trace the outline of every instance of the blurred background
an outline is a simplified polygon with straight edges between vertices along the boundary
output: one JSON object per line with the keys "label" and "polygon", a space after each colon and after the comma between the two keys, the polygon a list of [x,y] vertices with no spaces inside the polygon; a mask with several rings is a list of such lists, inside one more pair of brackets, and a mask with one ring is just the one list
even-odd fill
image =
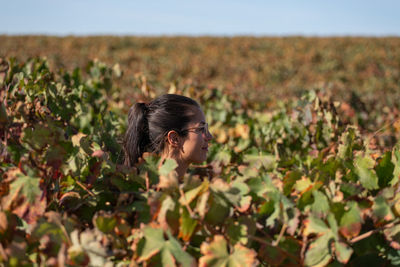
{"label": "blurred background", "polygon": [[13,1],[2,1],[2,14],[0,18],[0,56],[24,61],[33,57],[46,57],[52,69],[71,71],[76,68],[85,68],[89,62],[96,59],[111,65],[117,64],[123,74],[118,84],[121,96],[126,102],[123,107],[129,107],[135,98],[135,88],[149,88],[159,93],[191,87],[200,90],[204,88],[217,88],[251,102],[257,102],[266,107],[276,106],[277,100],[284,101],[295,98],[310,90],[322,90],[334,100],[342,102],[343,119],[361,126],[369,132],[373,132],[386,123],[392,123],[397,116],[400,102],[400,17],[398,13],[400,2],[392,0],[374,1],[337,1],[333,2],[284,0],[280,1],[163,1],[89,1],[57,1],[43,0],[35,1],[19,0]]}

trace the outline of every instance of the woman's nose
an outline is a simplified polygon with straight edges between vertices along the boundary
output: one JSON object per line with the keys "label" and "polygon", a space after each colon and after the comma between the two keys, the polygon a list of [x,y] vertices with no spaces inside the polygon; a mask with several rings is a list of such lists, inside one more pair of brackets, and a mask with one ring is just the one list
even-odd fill
{"label": "woman's nose", "polygon": [[207,141],[209,141],[213,139],[213,136],[209,130],[207,128],[207,132],[206,137]]}

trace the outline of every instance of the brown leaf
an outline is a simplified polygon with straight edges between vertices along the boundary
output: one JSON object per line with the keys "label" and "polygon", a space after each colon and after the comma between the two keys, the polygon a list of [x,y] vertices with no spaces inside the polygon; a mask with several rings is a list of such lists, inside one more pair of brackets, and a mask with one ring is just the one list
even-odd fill
{"label": "brown leaf", "polygon": [[242,198],[240,202],[240,206],[237,206],[236,209],[240,212],[244,213],[245,212],[249,209],[251,205],[252,197],[250,196],[246,196],[242,197]]}
{"label": "brown leaf", "polygon": [[361,226],[362,226],[360,222],[356,222],[358,223],[354,223],[345,227],[345,226],[340,227],[339,230],[340,232],[345,238],[350,239],[355,237],[358,236],[361,230]]}
{"label": "brown leaf", "polygon": [[23,204],[17,207],[13,210],[13,213],[24,219],[28,224],[32,224],[33,223],[44,214],[46,209],[47,203],[46,198],[42,198],[38,196],[35,201],[33,205],[25,200]]}

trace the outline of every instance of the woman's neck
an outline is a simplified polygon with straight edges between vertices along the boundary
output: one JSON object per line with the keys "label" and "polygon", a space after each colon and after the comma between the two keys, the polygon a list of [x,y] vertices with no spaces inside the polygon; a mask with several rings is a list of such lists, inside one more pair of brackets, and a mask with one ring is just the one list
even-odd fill
{"label": "woman's neck", "polygon": [[176,170],[176,171],[178,175],[179,179],[184,177],[185,174],[188,168],[188,164],[186,164],[183,162],[178,161],[180,160],[174,159],[177,163],[178,165],[175,170]]}

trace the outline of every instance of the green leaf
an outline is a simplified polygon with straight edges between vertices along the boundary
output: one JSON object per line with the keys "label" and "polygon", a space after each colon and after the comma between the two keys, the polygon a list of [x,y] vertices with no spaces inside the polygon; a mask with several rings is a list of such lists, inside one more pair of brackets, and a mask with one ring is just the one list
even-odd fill
{"label": "green leaf", "polygon": [[174,159],[169,159],[169,158],[165,160],[163,164],[160,168],[159,171],[160,175],[162,175],[167,176],[171,171],[175,170],[178,165]]}
{"label": "green leaf", "polygon": [[231,209],[231,205],[229,205],[228,201],[223,198],[220,194],[212,192],[214,193],[210,194],[209,201],[209,209],[205,216],[205,220],[209,223],[213,224],[218,225],[224,222],[229,215]]}
{"label": "green leaf", "polygon": [[373,159],[367,156],[363,157],[360,156],[355,159],[354,164],[356,173],[363,187],[369,190],[377,189],[379,188],[378,183],[378,178],[374,170],[373,169],[375,163]]}
{"label": "green leaf", "polygon": [[329,233],[330,231],[329,227],[328,227],[324,221],[312,215],[311,215],[304,221],[305,226],[303,234],[307,236],[308,235],[314,233],[319,235],[320,234]]}
{"label": "green leaf", "polygon": [[151,226],[147,226],[143,229],[144,239],[144,243],[141,244],[138,249],[138,254],[139,256],[138,263],[146,261],[152,258],[159,253],[160,257],[160,262],[156,263],[160,266],[176,266],[175,261],[177,261],[183,266],[188,267],[193,266],[194,260],[188,253],[184,251],[178,241],[173,237],[169,231],[166,233],[169,240],[165,240],[163,230],[159,228],[152,228]]}
{"label": "green leaf", "polygon": [[10,195],[18,194],[26,197],[27,201],[31,204],[35,202],[36,197],[38,197],[41,193],[41,191],[39,185],[40,180],[39,178],[27,176],[21,173],[17,173],[17,179],[13,182],[11,183],[10,188]]}
{"label": "green leaf", "polygon": [[305,256],[304,265],[307,266],[324,266],[331,260],[330,245],[330,241],[332,237],[332,236],[328,234],[324,234],[316,239],[314,242],[312,242],[306,252]]}
{"label": "green leaf", "polygon": [[391,246],[395,249],[399,250],[400,246],[400,225],[398,224],[384,230],[384,234],[387,241],[389,241]]}
{"label": "green leaf", "polygon": [[199,267],[240,267],[253,266],[257,263],[256,256],[256,252],[243,246],[239,244],[235,244],[233,251],[230,253],[228,252],[227,243],[223,236],[218,235],[214,237],[214,241],[209,244],[205,242],[201,245],[201,251],[203,255],[199,260]]}
{"label": "green leaf", "polygon": [[271,155],[259,155],[246,154],[244,157],[243,161],[253,167],[258,169],[262,167],[262,166],[267,170],[271,170],[275,168],[276,166],[276,161],[275,156]]}
{"label": "green leaf", "polygon": [[221,162],[221,164],[225,165],[229,164],[231,160],[231,156],[230,152],[225,149],[220,151],[216,154],[215,159],[216,161]]}
{"label": "green leaf", "polygon": [[65,232],[62,229],[57,223],[53,222],[46,221],[46,219],[42,217],[43,218],[39,219],[37,223],[32,232],[32,237],[37,240],[40,240],[42,237],[47,236],[50,238],[51,242],[53,245],[48,248],[52,251],[47,253],[57,255],[58,251],[62,244],[63,243],[68,241],[68,237],[67,237]]}
{"label": "green leaf", "polygon": [[380,222],[385,221],[387,222],[393,220],[395,217],[390,207],[387,202],[383,196],[378,196],[375,200],[375,201],[372,207],[373,219],[374,217],[375,222]]}
{"label": "green leaf", "polygon": [[391,156],[392,156],[390,151],[389,151],[384,154],[384,155],[379,161],[379,162],[375,169],[379,180],[379,184],[380,188],[388,186],[391,181],[393,178],[393,172],[395,168],[395,166],[391,161]]}
{"label": "green leaf", "polygon": [[284,193],[287,197],[291,192],[293,187],[296,182],[297,181],[302,177],[302,173],[299,171],[292,171],[287,173],[283,181],[284,185],[283,190]]}
{"label": "green leaf", "polygon": [[139,258],[139,262],[145,261],[149,259],[153,256],[157,254],[163,247],[165,242],[163,235],[163,230],[159,228],[153,228],[149,226],[148,226],[143,229],[143,234],[145,239],[144,244],[144,246],[140,249],[139,253],[140,257]]}
{"label": "green leaf", "polygon": [[247,239],[248,233],[248,229],[247,225],[240,222],[231,218],[229,218],[227,222],[227,225],[226,232],[229,238],[230,243],[233,244],[239,243],[244,244],[248,243],[248,237]]}
{"label": "green leaf", "polygon": [[184,241],[189,241],[198,223],[198,221],[192,218],[191,217],[186,207],[182,207],[181,210],[180,225],[179,236],[177,237],[181,237]]}
{"label": "green leaf", "polygon": [[209,182],[208,180],[204,180],[202,184],[197,187],[185,192],[184,197],[182,195],[181,198],[180,197],[179,202],[183,205],[187,205],[191,203],[192,201],[203,193],[207,191],[209,187]]}
{"label": "green leaf", "polygon": [[328,198],[321,192],[316,190],[312,192],[313,198],[314,196],[314,201],[312,205],[311,206],[311,211],[315,214],[320,217],[324,217],[328,212],[330,207],[329,206]]}
{"label": "green leaf", "polygon": [[112,232],[117,223],[117,220],[114,215],[109,215],[102,212],[101,211],[98,215],[93,218],[95,226],[102,232],[104,233],[108,233]]}
{"label": "green leaf", "polygon": [[[2,101],[0,104],[0,123],[2,124],[6,124],[8,121],[7,113],[4,105]],[[1,84],[1,80],[0,82]]]}
{"label": "green leaf", "polygon": [[341,135],[340,140],[340,144],[338,148],[338,156],[343,159],[352,158],[353,152],[353,150],[357,147],[355,142],[359,134],[358,130],[353,126],[349,126],[351,127],[347,127],[346,131]]}
{"label": "green leaf", "polygon": [[335,242],[335,254],[338,261],[344,264],[346,264],[349,260],[353,252],[353,249],[346,244],[342,242]]}
{"label": "green leaf", "polygon": [[[195,265],[195,261],[193,257],[185,251],[183,249],[179,242],[175,239],[169,231],[167,232],[168,240],[165,245],[163,250],[166,251],[170,251],[175,258],[181,265],[182,266],[187,267],[191,267]],[[167,265],[163,262],[163,266],[167,266]]]}
{"label": "green leaf", "polygon": [[165,199],[162,202],[160,210],[158,214],[157,219],[163,229],[171,228],[175,227],[177,228],[179,224],[179,204],[175,202],[176,198],[175,200],[169,195],[167,195]]}
{"label": "green leaf", "polygon": [[40,150],[47,146],[54,137],[53,138],[54,133],[48,128],[40,124],[36,124],[33,128],[29,127],[25,128],[23,133],[23,141],[31,146],[33,149]]}
{"label": "green leaf", "polygon": [[357,204],[357,202],[352,201],[348,203],[348,211],[346,211],[343,215],[340,220],[340,229],[339,229],[342,235],[347,238],[351,238],[356,236],[360,233],[361,229],[361,228],[362,219],[360,215],[361,212]]}
{"label": "green leaf", "polygon": [[393,151],[394,157],[392,159],[392,163],[393,163],[395,167],[394,168],[393,175],[394,177],[390,184],[393,185],[394,185],[399,181],[400,173],[400,150],[395,150]]}

